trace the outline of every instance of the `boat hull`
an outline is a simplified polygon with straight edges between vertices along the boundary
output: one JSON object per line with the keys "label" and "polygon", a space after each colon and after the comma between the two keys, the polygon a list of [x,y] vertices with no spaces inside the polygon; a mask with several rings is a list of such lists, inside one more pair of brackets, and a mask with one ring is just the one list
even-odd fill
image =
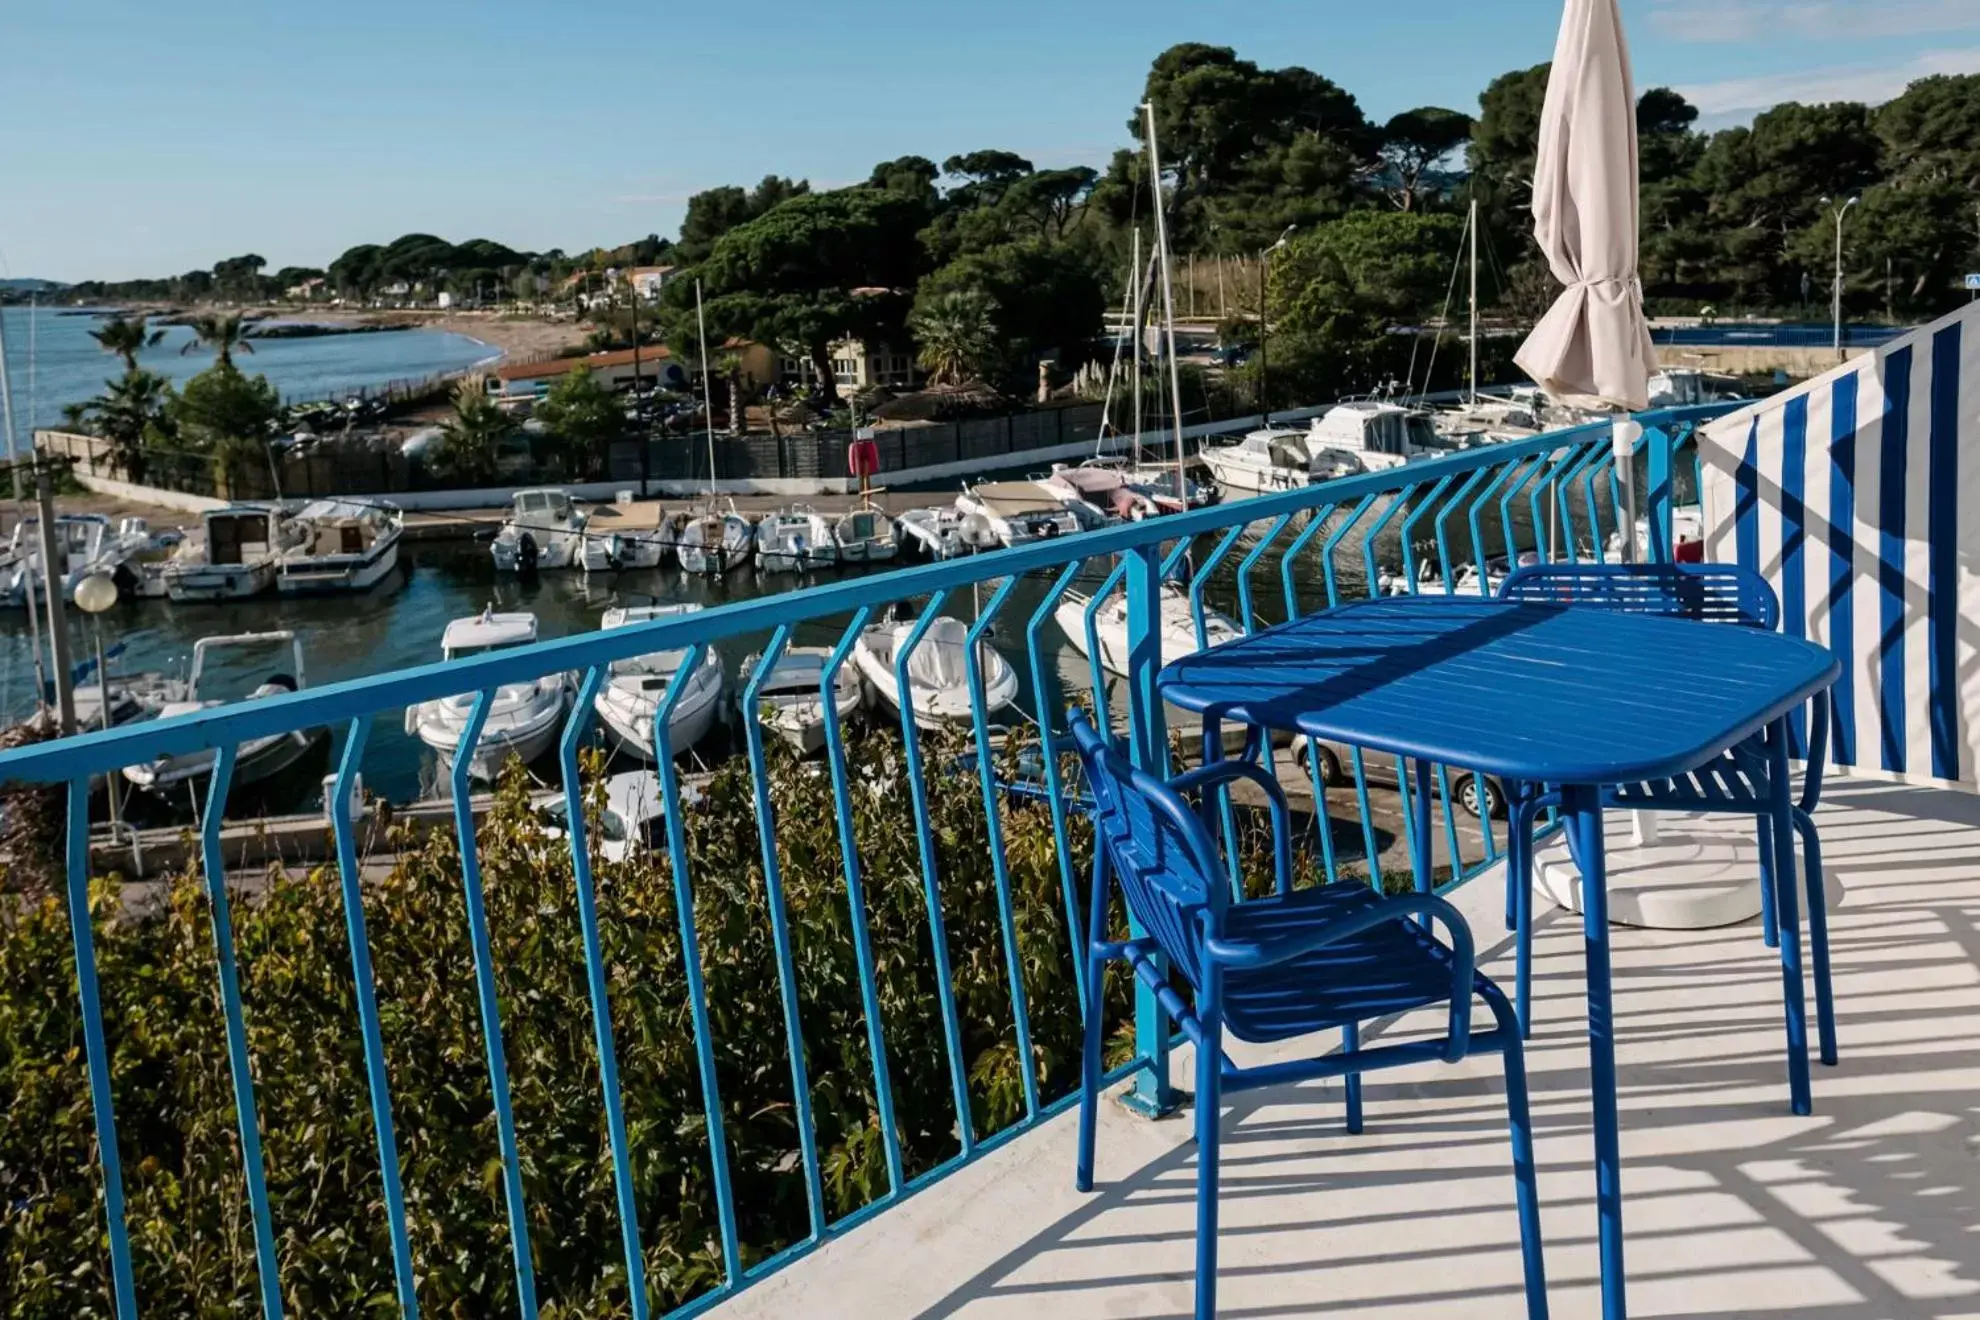
{"label": "boat hull", "polygon": [[316,566],[312,560],[292,561],[283,565],[277,579],[277,590],[284,595],[321,595],[361,592],[370,589],[398,566],[398,538],[394,537],[374,548],[373,552],[363,557],[342,557]]}
{"label": "boat hull", "polygon": [[166,594],[175,602],[200,602],[250,598],[266,592],[275,583],[277,564],[272,560],[246,564],[184,566],[167,570],[165,577]]}

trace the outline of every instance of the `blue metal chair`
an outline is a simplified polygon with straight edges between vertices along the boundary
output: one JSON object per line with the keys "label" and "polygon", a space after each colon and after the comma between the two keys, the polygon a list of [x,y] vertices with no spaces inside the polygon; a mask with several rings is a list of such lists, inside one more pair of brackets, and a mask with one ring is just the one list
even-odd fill
{"label": "blue metal chair", "polygon": [[[1498,592],[1501,600],[1556,604],[1689,619],[1774,631],[1780,624],[1780,607],[1767,581],[1741,566],[1725,564],[1553,564],[1525,566],[1508,576]],[[1758,735],[1683,779],[1612,786],[1602,794],[1606,807],[1757,816],[1761,865],[1763,937],[1770,948],[1778,943],[1771,821],[1765,814],[1768,758],[1762,736]],[[1837,1053],[1820,845],[1812,815],[1819,801],[1829,722],[1829,699],[1826,690],[1812,702],[1804,782],[1792,815],[1803,849],[1821,1060],[1833,1066]],[[1542,785],[1508,785],[1507,923],[1516,933],[1516,1001],[1523,1032],[1531,1026],[1531,836],[1539,814],[1552,802]]]}
{"label": "blue metal chair", "polygon": [[[1098,845],[1090,914],[1077,1188],[1091,1191],[1101,1059],[1104,970],[1109,961],[1126,962],[1196,1049],[1196,1104],[1198,1155],[1196,1316],[1208,1320],[1215,1314],[1218,1152],[1221,1096],[1229,1092],[1316,1078],[1345,1077],[1348,1130],[1361,1130],[1361,1072],[1495,1051],[1503,1053],[1529,1318],[1547,1315],[1527,1089],[1518,1021],[1501,989],[1475,969],[1472,938],[1459,912],[1427,892],[1386,899],[1356,881],[1293,890],[1288,804],[1275,778],[1248,760],[1220,760],[1165,783],[1133,767],[1077,713],[1070,726],[1092,793]],[[1268,797],[1274,832],[1275,890],[1269,897],[1234,903],[1210,831],[1181,795],[1240,779],[1255,783]],[[1223,1052],[1224,1033],[1252,1043],[1270,1043],[1339,1028],[1343,1050],[1309,1060],[1238,1069]],[[1443,1038],[1362,1048],[1357,1027],[1364,1021],[1448,1002],[1448,1028]],[[1145,936],[1115,943],[1105,939],[1110,874]],[[1495,1026],[1479,1034],[1470,1027],[1473,995],[1490,1007]],[[1444,926],[1448,943],[1430,934],[1432,918]]]}

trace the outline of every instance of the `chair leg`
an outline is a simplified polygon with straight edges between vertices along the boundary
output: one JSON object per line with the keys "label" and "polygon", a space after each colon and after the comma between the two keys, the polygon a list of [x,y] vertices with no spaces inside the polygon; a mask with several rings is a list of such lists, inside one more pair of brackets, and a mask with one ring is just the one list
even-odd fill
{"label": "chair leg", "polygon": [[[1363,1131],[1362,1080],[1358,1072],[1346,1074],[1344,1079],[1346,1099],[1346,1128],[1349,1134],[1358,1135]],[[1349,1023],[1342,1026],[1343,1053],[1352,1054],[1358,1051],[1360,1046],[1358,1023]]]}
{"label": "chair leg", "polygon": [[1195,1122],[1199,1164],[1197,1198],[1196,1320],[1216,1320],[1216,1283],[1220,1101],[1221,1030],[1213,1012],[1205,1014],[1202,1024],[1203,1043],[1196,1056]]}
{"label": "chair leg", "polygon": [[1090,1192],[1093,1186],[1099,1085],[1102,1072],[1102,1049],[1105,960],[1088,957],[1088,993],[1084,1029],[1081,1076],[1081,1093],[1075,1185],[1080,1192]]}
{"label": "chair leg", "polygon": [[1522,1044],[1517,1040],[1509,1041],[1504,1053],[1508,1114],[1511,1137],[1528,1320],[1545,1320],[1548,1315],[1542,1240],[1538,1204],[1537,1181]]}
{"label": "chair leg", "polygon": [[1758,841],[1762,887],[1761,894],[1761,916],[1764,944],[1769,948],[1777,948],[1779,944],[1778,923],[1776,912],[1776,886],[1772,823],[1770,817],[1762,816],[1758,822]]}
{"label": "chair leg", "polygon": [[1515,936],[1515,1008],[1522,1039],[1530,1038],[1531,1028],[1533,912],[1532,833],[1535,812],[1530,808],[1515,804],[1508,813],[1507,878],[1509,907],[1513,916],[1510,924]]}
{"label": "chair leg", "polygon": [[1506,794],[1507,814],[1505,919],[1507,931],[1516,931],[1516,894],[1515,887],[1520,869],[1520,834],[1519,830],[1521,789],[1517,781],[1503,781],[1502,786]]}
{"label": "chair leg", "polygon": [[1793,817],[1803,845],[1812,967],[1817,1011],[1820,1058],[1823,1065],[1834,1066],[1838,1061],[1838,1048],[1831,976],[1831,967],[1826,915],[1826,891],[1819,835],[1811,816],[1797,808]]}

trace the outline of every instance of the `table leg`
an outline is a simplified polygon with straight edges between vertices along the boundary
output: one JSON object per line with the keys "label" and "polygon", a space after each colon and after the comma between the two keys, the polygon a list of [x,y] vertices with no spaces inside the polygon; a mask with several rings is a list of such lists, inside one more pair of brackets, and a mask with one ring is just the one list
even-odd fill
{"label": "table leg", "polygon": [[1564,788],[1562,807],[1568,829],[1574,832],[1582,881],[1590,1060],[1600,1258],[1603,1320],[1622,1320],[1626,1315],[1616,1069],[1615,1065],[1612,988],[1607,905],[1604,825],[1599,790],[1592,787]]}
{"label": "table leg", "polygon": [[1793,793],[1788,762],[1788,725],[1785,719],[1774,721],[1768,732],[1769,766],[1769,801],[1774,864],[1773,873],[1785,1011],[1791,1110],[1798,1116],[1813,1112],[1807,1044],[1805,992],[1799,926]]}

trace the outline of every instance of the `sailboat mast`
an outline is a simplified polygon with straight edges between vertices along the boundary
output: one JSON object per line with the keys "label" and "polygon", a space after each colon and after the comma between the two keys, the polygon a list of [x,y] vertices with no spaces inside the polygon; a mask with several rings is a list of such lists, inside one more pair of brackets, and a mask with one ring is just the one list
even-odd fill
{"label": "sailboat mast", "polygon": [[[23,487],[18,455],[15,421],[6,346],[4,308],[0,308],[0,425],[4,425],[5,445],[11,475],[17,527],[23,518]],[[36,681],[35,690],[37,710],[41,709],[47,690],[34,583],[27,573],[25,553],[20,565],[29,622],[31,654]]]}
{"label": "sailboat mast", "polygon": [[1134,458],[1139,463],[1143,423],[1142,400],[1143,370],[1143,294],[1145,275],[1141,258],[1141,235],[1137,224],[1132,236],[1132,252],[1131,265],[1133,286],[1132,296],[1133,376],[1132,413]]}
{"label": "sailboat mast", "polygon": [[1468,381],[1471,403],[1475,405],[1478,398],[1478,216],[1477,201],[1474,195],[1470,203],[1467,225],[1469,236],[1469,358]]}
{"label": "sailboat mast", "polygon": [[1143,108],[1146,117],[1158,255],[1161,273],[1165,335],[1171,392],[1177,483],[1176,494],[1179,501],[1185,498],[1185,460],[1179,372],[1174,334],[1174,306],[1169,249],[1161,190],[1161,173],[1155,116],[1152,102],[1145,102]]}
{"label": "sailboat mast", "polygon": [[712,423],[712,407],[713,399],[710,377],[708,351],[701,282],[698,276],[695,283],[695,291],[700,362],[704,391],[704,415],[709,468],[709,505],[713,508],[716,489],[716,468],[714,435]]}

